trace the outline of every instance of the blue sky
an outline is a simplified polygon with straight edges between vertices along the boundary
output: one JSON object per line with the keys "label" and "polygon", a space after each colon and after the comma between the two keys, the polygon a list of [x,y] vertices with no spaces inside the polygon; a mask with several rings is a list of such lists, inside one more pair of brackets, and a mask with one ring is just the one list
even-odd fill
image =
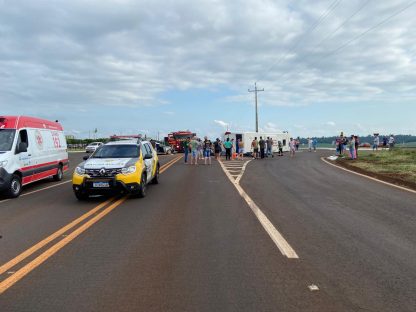
{"label": "blue sky", "polygon": [[329,136],[342,132],[366,135],[374,132],[415,134],[416,96],[416,5],[409,6],[409,1],[318,0],[311,6],[309,1],[212,1],[206,0],[190,1],[180,0],[169,2],[158,0],[149,2],[125,0],[56,2],[52,1],[0,1],[0,114],[21,114],[61,120],[67,133],[86,138],[97,128],[99,136],[135,133],[165,136],[169,131],[189,129],[203,136],[217,137],[228,128],[234,131],[254,131],[254,94],[246,91],[256,82],[266,91],[259,93],[259,124],[262,131],[288,130],[295,136]]}

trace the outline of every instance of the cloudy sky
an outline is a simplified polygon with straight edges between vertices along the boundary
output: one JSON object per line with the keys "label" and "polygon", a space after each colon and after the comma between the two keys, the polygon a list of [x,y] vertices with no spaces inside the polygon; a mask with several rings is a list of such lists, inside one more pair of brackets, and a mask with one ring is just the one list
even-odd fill
{"label": "cloudy sky", "polygon": [[163,135],[170,131],[190,129],[201,135],[217,136],[228,127],[233,131],[252,131],[254,127],[254,94],[247,91],[254,87],[254,82],[266,91],[259,93],[259,127],[266,131],[287,130],[297,136],[333,135],[341,131],[363,135],[374,132],[416,134],[416,1],[406,0],[297,0],[287,1],[269,0],[221,1],[217,0],[87,1],[0,0],[0,114],[22,114],[61,120],[68,134],[86,138],[96,127],[100,136],[141,132],[155,136],[158,132]]}

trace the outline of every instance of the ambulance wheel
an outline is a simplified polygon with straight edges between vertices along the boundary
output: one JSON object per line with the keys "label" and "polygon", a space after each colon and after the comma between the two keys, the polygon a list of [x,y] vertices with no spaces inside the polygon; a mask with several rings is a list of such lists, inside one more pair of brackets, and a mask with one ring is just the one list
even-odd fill
{"label": "ambulance wheel", "polygon": [[159,176],[160,172],[159,174],[160,167],[158,163],[157,166],[157,167],[155,175],[152,180],[152,184],[159,184]]}
{"label": "ambulance wheel", "polygon": [[53,176],[53,179],[56,181],[61,181],[63,178],[63,170],[62,165],[59,165],[58,169],[57,174]]}
{"label": "ambulance wheel", "polygon": [[15,198],[19,196],[22,190],[22,184],[20,176],[13,174],[10,184],[9,189],[7,193],[8,196],[12,198]]}
{"label": "ambulance wheel", "polygon": [[146,196],[146,175],[144,172],[141,177],[140,185],[137,193],[137,197],[142,198]]}
{"label": "ambulance wheel", "polygon": [[74,192],[74,193],[76,197],[79,201],[87,200],[89,196],[87,193],[79,192]]}

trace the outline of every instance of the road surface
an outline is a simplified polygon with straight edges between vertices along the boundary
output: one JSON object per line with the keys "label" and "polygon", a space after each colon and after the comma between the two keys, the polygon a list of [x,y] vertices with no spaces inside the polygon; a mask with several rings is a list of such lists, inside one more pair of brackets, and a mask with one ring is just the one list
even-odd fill
{"label": "road surface", "polygon": [[[22,197],[12,200],[0,200],[0,311],[267,311],[416,311],[416,214],[415,195],[333,168],[319,159],[330,152],[309,153],[305,151],[292,158],[285,156],[247,162],[245,168],[234,161],[223,168],[214,160],[212,166],[193,166],[171,162],[176,156],[161,156],[161,163],[166,165],[159,185],[149,186],[147,198],[116,198],[109,202],[107,198],[95,198],[85,202],[76,201],[70,183],[40,182],[25,189]],[[299,257],[291,258],[284,255],[248,204],[250,199]],[[70,154],[72,170],[84,154]],[[248,198],[243,198],[233,184],[236,178]],[[85,218],[66,230],[58,231],[85,216]],[[63,182],[69,181],[71,174],[66,174]],[[12,278],[22,275],[16,282]]]}

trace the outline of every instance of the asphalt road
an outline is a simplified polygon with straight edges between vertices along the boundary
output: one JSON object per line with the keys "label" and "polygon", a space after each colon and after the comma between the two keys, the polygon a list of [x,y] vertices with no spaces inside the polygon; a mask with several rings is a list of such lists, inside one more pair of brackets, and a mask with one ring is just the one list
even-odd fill
{"label": "asphalt road", "polygon": [[[312,153],[302,152],[292,159],[287,156],[249,162],[240,182],[241,186],[298,254],[299,260],[284,257],[215,160],[212,166],[191,166],[177,162],[161,174],[161,184],[150,186],[145,199],[129,198],[119,204],[86,230],[71,240],[71,234],[112,205],[101,198],[79,203],[73,195],[70,183],[41,182],[24,189],[24,196],[14,200],[0,201],[0,270],[9,261],[69,223],[104,204],[87,219],[52,240],[0,275],[0,284],[36,261],[62,241],[69,240],[68,244],[35,267],[0,296],[0,311],[262,311],[416,311],[416,214],[415,195],[331,167],[321,161],[320,156],[328,152]],[[82,154],[70,154],[71,167],[81,160]],[[160,163],[165,164],[176,156],[163,156]],[[310,291],[310,285],[316,285],[320,290]]]}

